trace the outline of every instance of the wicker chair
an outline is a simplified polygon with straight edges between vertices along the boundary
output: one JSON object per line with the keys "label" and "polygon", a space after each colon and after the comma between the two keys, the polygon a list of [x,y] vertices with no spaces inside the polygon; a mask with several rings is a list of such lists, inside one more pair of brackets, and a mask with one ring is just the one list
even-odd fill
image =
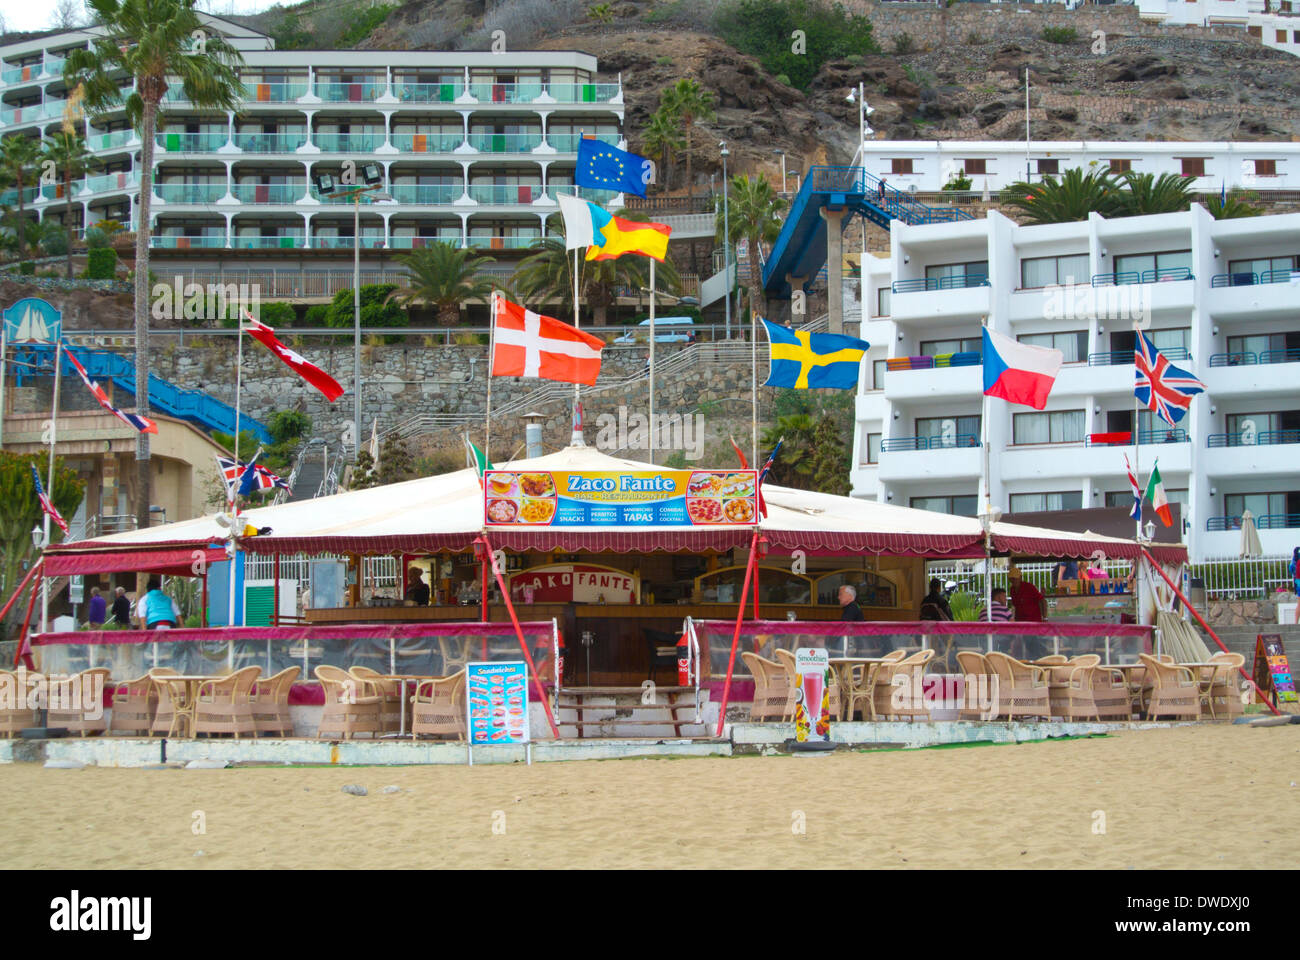
{"label": "wicker chair", "polygon": [[[23,729],[36,726],[37,714],[35,710],[27,708],[28,694],[25,683],[20,682],[20,674],[7,670],[0,670],[0,735],[11,739]],[[24,673],[27,682],[40,675]]]}
{"label": "wicker chair", "polygon": [[[783,670],[788,686],[788,695],[783,711],[783,721],[793,722],[795,714],[795,693],[797,682],[795,669],[796,663],[795,655],[790,650],[776,649],[775,654]],[[840,706],[840,693],[838,684],[833,671],[827,670],[828,711],[831,718],[838,717]]]}
{"label": "wicker chair", "polygon": [[354,678],[340,668],[326,665],[315,667],[314,674],[323,686],[325,694],[325,705],[316,736],[320,739],[352,739],[357,733],[369,733],[374,740],[382,731],[381,715],[382,697],[362,695],[363,686]]}
{"label": "wicker chair", "polygon": [[381,724],[384,732],[396,732],[400,730],[402,718],[402,682],[398,680],[386,679],[375,670],[362,666],[353,666],[347,671],[361,685],[359,689],[367,696],[377,696],[381,698]]}
{"label": "wicker chair", "polygon": [[928,711],[924,703],[912,703],[901,711],[894,701],[894,679],[899,676],[906,676],[909,686],[913,670],[923,670],[936,653],[932,648],[923,649],[897,661],[881,664],[874,673],[871,692],[871,711],[873,721],[883,717],[916,716],[928,717]]}
{"label": "wicker chair", "polygon": [[[993,716],[992,711],[981,711],[978,707],[979,693],[987,693],[991,706],[996,707],[998,700],[998,683],[996,674],[988,663],[983,653],[971,650],[959,650],[956,655],[962,674],[968,680],[960,719],[990,720]],[[986,684],[985,690],[971,690],[969,685],[972,681],[976,684]]]}
{"label": "wicker chair", "polygon": [[166,678],[177,674],[174,669],[165,667],[149,669],[148,676],[154,681],[158,696],[157,705],[149,735],[172,736],[180,721],[192,716],[192,703],[177,700],[181,688],[167,683]]}
{"label": "wicker chair", "polygon": [[254,722],[257,734],[272,734],[285,737],[294,735],[293,724],[289,714],[289,694],[293,683],[299,675],[300,667],[292,666],[266,679],[258,679],[251,699]]}
{"label": "wicker chair", "polygon": [[1018,716],[1037,716],[1050,719],[1049,686],[1045,668],[1020,661],[1006,654],[997,651],[986,654],[986,660],[998,678],[998,701],[995,716],[1013,720]]}
{"label": "wicker chair", "polygon": [[103,734],[108,730],[108,718],[103,707],[103,689],[111,683],[111,670],[101,667],[87,669],[72,677],[48,682],[49,706],[46,725],[52,728],[63,728],[73,733],[84,735]]}
{"label": "wicker chair", "polygon": [[[843,695],[847,702],[847,719],[852,720],[859,701],[864,701],[866,705],[863,718],[865,720],[871,716],[871,701],[877,673],[884,664],[856,664],[851,667],[849,686]],[[888,664],[896,664],[907,656],[903,650],[894,650],[884,655],[883,660]]]}
{"label": "wicker chair", "polygon": [[158,687],[147,673],[142,677],[119,684],[115,688],[112,701],[112,714],[109,726],[109,733],[128,732],[135,735],[149,736],[158,707]]}
{"label": "wicker chair", "polygon": [[755,687],[754,698],[751,708],[751,719],[756,721],[779,720],[783,718],[790,691],[784,669],[781,664],[767,659],[751,652],[742,652],[741,657],[753,676]]}
{"label": "wicker chair", "polygon": [[1146,654],[1140,654],[1138,659],[1145,664],[1147,676],[1153,679],[1147,710],[1147,720],[1163,716],[1198,718],[1200,714],[1200,686],[1190,668],[1164,663]]}
{"label": "wicker chair", "polygon": [[1220,652],[1210,658],[1210,662],[1217,664],[1212,675],[1201,687],[1200,698],[1212,718],[1217,718],[1221,715],[1228,718],[1239,716],[1244,712],[1238,685],[1240,667],[1244,665],[1245,658],[1242,654]]}
{"label": "wicker chair", "polygon": [[1049,666],[1049,705],[1052,717],[1066,719],[1099,719],[1094,694],[1095,674],[1101,658],[1095,654],[1086,654],[1075,657],[1064,664]]}
{"label": "wicker chair", "polygon": [[450,736],[458,740],[465,740],[467,736],[466,715],[466,671],[462,670],[453,676],[423,680],[418,683],[411,701],[413,705],[411,730],[413,739],[425,735]]}
{"label": "wicker chair", "polygon": [[465,667],[472,658],[469,649],[469,640],[458,640],[448,637],[438,637],[437,641],[442,660],[442,671],[447,676],[451,676]]}
{"label": "wicker chair", "polygon": [[243,734],[256,737],[257,729],[252,706],[252,691],[262,669],[257,666],[250,666],[223,677],[204,681],[197,687],[194,706],[194,734],[231,734],[237,739]]}
{"label": "wicker chair", "polygon": [[1131,719],[1133,710],[1132,697],[1128,683],[1122,671],[1107,667],[1099,666],[1094,668],[1092,679],[1092,693],[1098,719],[1121,719],[1126,721]]}

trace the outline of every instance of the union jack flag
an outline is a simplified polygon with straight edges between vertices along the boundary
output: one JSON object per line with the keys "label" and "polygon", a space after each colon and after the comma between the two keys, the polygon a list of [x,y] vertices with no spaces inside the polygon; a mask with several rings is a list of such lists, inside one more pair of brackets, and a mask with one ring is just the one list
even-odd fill
{"label": "union jack flag", "polygon": [[157,425],[151,420],[137,414],[125,412],[117,408],[110,402],[104,389],[90,378],[86,370],[73,353],[64,346],[63,353],[97,401],[104,409],[123,422],[131,426],[141,433],[158,434]]}
{"label": "union jack flag", "polygon": [[767,514],[766,503],[762,491],[762,485],[765,478],[771,469],[783,443],[783,436],[778,442],[760,470],[757,479],[757,501],[760,517],[766,518]]}
{"label": "union jack flag", "polygon": [[1132,467],[1128,459],[1127,454],[1124,455],[1126,465],[1127,475],[1130,483],[1134,501],[1133,505],[1130,510],[1130,517],[1135,520],[1141,520],[1141,508],[1142,496],[1140,488]]}
{"label": "union jack flag", "polygon": [[1170,425],[1176,425],[1189,410],[1193,395],[1205,391],[1205,385],[1189,372],[1170,363],[1143,332],[1138,331],[1135,355],[1135,395],[1137,400]]}
{"label": "union jack flag", "polygon": [[243,495],[249,495],[255,492],[277,488],[291,490],[288,482],[264,467],[251,461],[240,465],[232,458],[215,457],[229,496],[234,492]]}
{"label": "union jack flag", "polygon": [[48,514],[52,521],[60,527],[66,536],[69,531],[68,525],[44,490],[40,477],[35,465],[30,465],[36,493],[43,511]]}

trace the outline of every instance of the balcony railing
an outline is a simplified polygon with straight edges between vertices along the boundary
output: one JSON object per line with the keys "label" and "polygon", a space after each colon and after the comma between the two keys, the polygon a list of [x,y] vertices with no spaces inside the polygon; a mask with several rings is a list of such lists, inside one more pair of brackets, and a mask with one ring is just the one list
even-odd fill
{"label": "balcony railing", "polygon": [[[1300,527],[1300,514],[1267,514],[1254,518],[1257,529],[1280,529]],[[1241,516],[1224,516],[1222,517],[1212,517],[1207,520],[1206,527],[1207,531],[1222,531],[1239,530],[1241,526]]]}
{"label": "balcony railing", "polygon": [[[586,135],[579,133],[547,132],[546,141],[551,147],[561,153],[577,153],[580,142]],[[608,133],[604,134],[596,134],[591,138],[612,146],[617,146],[620,140],[618,133]]]}
{"label": "balcony railing", "polygon": [[[578,187],[578,195],[583,198],[599,204],[605,203],[618,195],[618,191],[583,187]],[[546,187],[545,193],[547,197],[558,202],[556,198],[560,195],[572,196],[575,188],[570,184],[551,184]]]}
{"label": "balcony railing", "polygon": [[315,85],[315,94],[326,102],[372,102],[384,94],[386,87],[385,82],[331,82],[318,80]]}
{"label": "balcony railing", "polygon": [[29,105],[0,111],[0,125],[7,126],[39,121],[48,118],[62,117],[66,104],[65,100],[53,100],[42,103]]}
{"label": "balcony railing", "polygon": [[[1169,428],[1165,429],[1143,430],[1138,432],[1138,445],[1145,445],[1187,442],[1190,438],[1183,428]],[[1113,432],[1092,433],[1087,435],[1086,446],[1133,446],[1133,436],[1131,431],[1111,431]]]}
{"label": "balcony railing", "polygon": [[182,236],[153,234],[150,238],[150,248],[171,249],[200,249],[223,248],[227,245],[224,234],[197,236]]}
{"label": "balcony railing", "polygon": [[193,133],[165,132],[158,135],[156,139],[157,145],[168,152],[213,152],[225,146],[228,141],[228,134],[224,131],[219,132]]}
{"label": "balcony railing", "polygon": [[389,192],[395,201],[402,203],[437,205],[445,205],[455,203],[463,194],[463,185],[457,184],[395,184],[390,187]]}
{"label": "balcony railing", "polygon": [[[15,205],[18,201],[18,193],[16,189],[11,188],[0,193],[0,205]],[[24,204],[30,203],[34,202],[39,194],[39,188],[35,187],[29,187],[23,189],[23,200]]]}
{"label": "balcony railing", "polygon": [[501,205],[510,204],[531,204],[542,195],[542,185],[517,185],[471,184],[468,191],[470,198],[480,203]]}
{"label": "balcony railing", "polygon": [[227,191],[227,183],[223,180],[214,182],[198,183],[163,183],[155,185],[154,191],[164,202],[195,204],[212,203],[224,197]]}
{"label": "balcony railing", "polygon": [[[307,245],[314,249],[343,249],[352,250],[356,245],[352,236],[339,237],[323,236],[311,237]],[[384,234],[363,231],[360,240],[360,247],[364,249],[378,249],[386,246]]]}
{"label": "balcony railing", "polygon": [[452,103],[463,93],[465,84],[461,81],[444,83],[394,82],[393,93],[401,102],[418,103]]}
{"label": "balcony railing", "polygon": [[469,143],[475,149],[483,152],[496,153],[529,153],[542,143],[542,134],[538,131],[534,133],[514,133],[508,134],[486,133],[471,133]]}
{"label": "balcony railing", "polygon": [[462,247],[463,239],[458,230],[455,234],[441,237],[393,236],[388,243],[392,249],[421,249],[439,242],[446,243],[456,247]]}
{"label": "balcony railing", "polygon": [[401,152],[424,153],[452,153],[464,144],[464,136],[462,132],[454,133],[432,133],[428,134],[394,133],[391,139],[392,145]]}
{"label": "balcony railing", "polygon": [[20,66],[4,69],[0,74],[0,81],[7,85],[32,81],[39,77],[42,71],[40,63],[30,65]]}
{"label": "balcony railing", "polygon": [[244,203],[269,204],[291,204],[303,199],[307,190],[307,183],[303,181],[277,184],[235,184],[232,191],[235,198]]}
{"label": "balcony railing", "polygon": [[1226,433],[1218,433],[1210,434],[1207,439],[1207,446],[1212,448],[1263,445],[1289,444],[1300,443],[1300,430],[1275,430],[1269,431]]}
{"label": "balcony railing", "polygon": [[492,236],[471,235],[468,239],[468,246],[473,248],[497,250],[508,249],[528,249],[539,244],[542,238],[538,235]]}
{"label": "balcony railing", "polygon": [[[1133,364],[1135,360],[1135,350],[1119,350],[1115,351],[1093,353],[1088,355],[1088,366],[1103,366]],[[1185,348],[1177,347],[1162,347],[1159,352],[1170,360],[1191,360],[1192,356]]]}
{"label": "balcony railing", "polygon": [[140,185],[137,175],[133,172],[119,172],[84,178],[84,189],[92,193],[96,193],[117,190],[135,189]]}
{"label": "balcony railing", "polygon": [[136,140],[138,134],[132,129],[127,129],[100,134],[93,134],[86,138],[86,148],[91,151],[98,151],[112,149],[124,146]]}
{"label": "balcony railing", "polygon": [[235,133],[234,145],[247,152],[271,154],[278,153],[290,153],[295,151],[307,142],[306,131],[290,133],[271,133],[251,132]]}
{"label": "balcony railing", "polygon": [[247,82],[243,83],[245,100],[249,102],[274,103],[284,103],[293,102],[306,94],[308,88],[305,80],[300,82],[285,82],[265,83]]}
{"label": "balcony railing", "polygon": [[1195,279],[1187,267],[1174,267],[1140,271],[1123,271],[1094,275],[1091,279],[1091,286],[1096,287],[1115,286],[1146,283],[1188,280]]}
{"label": "balcony railing", "polygon": [[1210,357],[1209,366],[1213,367],[1300,362],[1300,348],[1280,348],[1257,353],[1249,351],[1215,354]]}
{"label": "balcony railing", "polygon": [[892,285],[892,293],[918,292],[969,288],[973,287],[990,286],[987,276],[979,274],[951,276],[938,278],[921,278],[910,280],[895,281]]}
{"label": "balcony railing", "polygon": [[980,447],[979,436],[968,434],[957,434],[946,438],[941,436],[927,437],[903,437],[884,439],[881,443],[881,452],[906,451],[917,451]]}
{"label": "balcony railing", "polygon": [[602,103],[611,101],[619,95],[620,89],[619,84],[599,84],[595,83],[581,84],[564,84],[552,83],[547,86],[547,93],[560,103]]}
{"label": "balcony railing", "polygon": [[313,142],[322,152],[347,153],[372,153],[384,143],[384,135],[380,133],[318,133],[314,135]]}
{"label": "balcony railing", "polygon": [[232,242],[235,249],[295,249],[302,248],[305,244],[305,236],[301,234],[288,234],[276,236],[236,236]]}
{"label": "balcony railing", "polygon": [[1211,280],[1211,287],[1247,286],[1274,283],[1290,282],[1294,279],[1300,280],[1300,270],[1281,269],[1258,272],[1239,272],[1215,275]]}
{"label": "balcony railing", "polygon": [[530,103],[541,95],[543,87],[540,82],[530,83],[496,83],[475,81],[470,84],[471,95],[482,103]]}

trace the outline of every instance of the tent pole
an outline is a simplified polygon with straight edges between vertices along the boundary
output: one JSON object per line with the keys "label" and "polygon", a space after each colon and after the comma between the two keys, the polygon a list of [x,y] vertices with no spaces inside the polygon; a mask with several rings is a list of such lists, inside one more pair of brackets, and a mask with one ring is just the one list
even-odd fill
{"label": "tent pole", "polygon": [[15,666],[21,658],[28,671],[35,670],[28,631],[32,617],[37,596],[39,591],[33,583],[25,616],[20,633],[20,638],[15,658]]}
{"label": "tent pole", "polygon": [[[236,538],[236,528],[238,524],[238,487],[242,479],[239,457],[239,444],[241,421],[242,349],[243,321],[238,319],[237,348],[236,403],[234,434],[234,455],[236,479],[232,484],[228,492],[228,512],[232,520],[230,560],[228,583],[228,610],[227,627],[235,627],[236,595],[236,575],[238,542]],[[359,444],[360,423],[355,426]]]}
{"label": "tent pole", "polygon": [[731,647],[727,673],[724,685],[716,736],[721,737],[725,721],[725,713],[728,700],[739,638],[744,615],[745,605],[757,554],[757,543],[759,534],[756,530],[752,538],[746,574],[743,585]]}
{"label": "tent pole", "polygon": [[273,601],[272,624],[278,628],[279,624],[280,574],[280,554],[278,551],[274,554],[273,575],[274,580],[273,589]]}

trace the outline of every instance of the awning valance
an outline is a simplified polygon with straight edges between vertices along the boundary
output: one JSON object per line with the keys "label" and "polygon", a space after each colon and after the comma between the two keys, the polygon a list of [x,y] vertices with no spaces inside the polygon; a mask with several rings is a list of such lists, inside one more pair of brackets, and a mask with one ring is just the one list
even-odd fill
{"label": "awning valance", "polygon": [[196,543],[191,546],[139,550],[103,549],[60,552],[53,547],[45,553],[44,570],[46,576],[64,576],[126,572],[156,573],[171,576],[197,576],[209,564],[226,560],[225,548]]}

